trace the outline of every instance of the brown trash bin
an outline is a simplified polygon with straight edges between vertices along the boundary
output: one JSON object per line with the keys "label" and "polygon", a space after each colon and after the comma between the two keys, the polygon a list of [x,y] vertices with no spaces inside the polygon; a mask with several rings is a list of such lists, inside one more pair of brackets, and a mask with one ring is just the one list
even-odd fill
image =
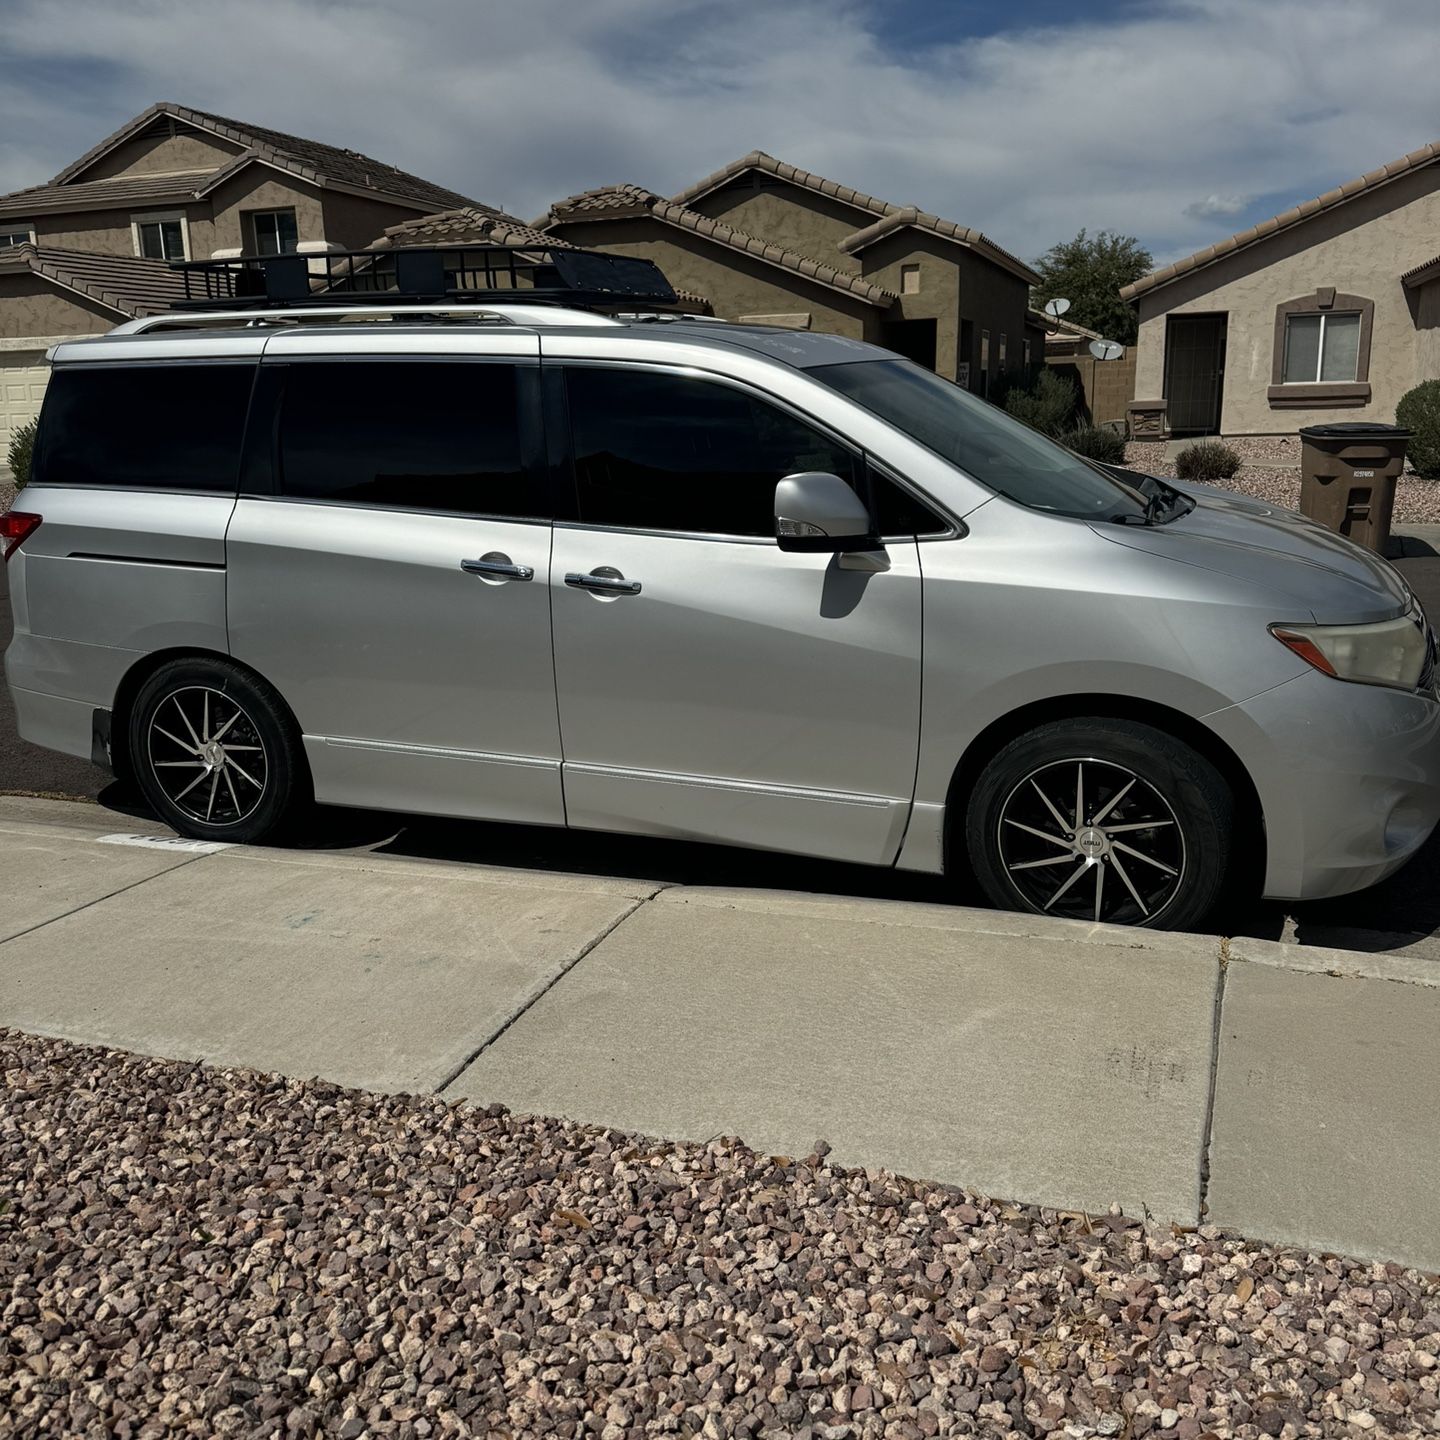
{"label": "brown trash bin", "polygon": [[1410,430],[1397,426],[1365,422],[1346,422],[1301,428],[1301,512],[1331,529],[1383,555],[1389,538],[1396,483],[1403,469]]}

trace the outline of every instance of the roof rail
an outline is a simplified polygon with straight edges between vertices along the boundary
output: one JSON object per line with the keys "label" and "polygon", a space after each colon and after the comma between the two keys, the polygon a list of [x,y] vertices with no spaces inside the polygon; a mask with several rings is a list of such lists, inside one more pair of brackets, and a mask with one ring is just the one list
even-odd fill
{"label": "roof rail", "polygon": [[124,322],[108,333],[115,335],[134,335],[159,331],[243,326],[252,327],[319,321],[338,324],[394,318],[421,321],[439,319],[480,322],[492,321],[521,326],[615,326],[621,321],[591,310],[544,303],[488,304],[395,304],[373,303],[344,306],[332,305],[213,310],[184,310],[161,313]]}
{"label": "roof rail", "polygon": [[474,243],[277,255],[254,255],[172,263],[184,279],[186,298],[175,309],[275,309],[338,306],[392,305],[400,299],[415,302],[476,302],[516,298],[532,303],[556,303],[585,308],[669,307],[678,303],[676,292],[653,261],[556,245]]}

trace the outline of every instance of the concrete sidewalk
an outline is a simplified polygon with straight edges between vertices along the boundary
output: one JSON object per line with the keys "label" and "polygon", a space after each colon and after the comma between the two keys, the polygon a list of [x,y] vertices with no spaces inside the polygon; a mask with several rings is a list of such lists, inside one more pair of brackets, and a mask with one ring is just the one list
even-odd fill
{"label": "concrete sidewalk", "polygon": [[0,1025],[173,1057],[270,1069],[378,1090],[424,1090],[689,1140],[734,1133],[761,1150],[798,1155],[824,1137],[844,1164],[885,1167],[1015,1200],[1095,1212],[1118,1200],[1128,1212],[1190,1225],[1205,1221],[1262,1239],[1440,1269],[1440,966],[1428,960],[1139,931],[944,906],[691,887],[364,855],[166,845],[164,829],[82,804],[0,797]]}

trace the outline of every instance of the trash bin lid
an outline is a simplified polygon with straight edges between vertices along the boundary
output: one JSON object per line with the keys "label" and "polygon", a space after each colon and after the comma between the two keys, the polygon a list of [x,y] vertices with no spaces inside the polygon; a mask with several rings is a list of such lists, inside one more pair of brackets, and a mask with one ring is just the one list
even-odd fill
{"label": "trash bin lid", "polygon": [[1410,438],[1414,432],[1407,427],[1371,422],[1343,422],[1302,427],[1299,431],[1300,436],[1321,439],[1352,439],[1360,437],[1369,437],[1393,439]]}

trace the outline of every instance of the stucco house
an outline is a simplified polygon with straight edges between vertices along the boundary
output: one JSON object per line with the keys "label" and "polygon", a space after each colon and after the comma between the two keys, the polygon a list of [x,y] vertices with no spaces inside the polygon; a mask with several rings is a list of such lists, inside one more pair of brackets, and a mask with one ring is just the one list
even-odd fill
{"label": "stucco house", "polygon": [[840,333],[886,345],[983,394],[1002,371],[1043,361],[1043,330],[1028,317],[1029,288],[1038,278],[1030,268],[979,231],[912,207],[900,207],[755,150],[670,198],[628,183],[588,191],[555,204],[534,227],[579,246],[653,259],[677,288],[707,297],[717,317]]}
{"label": "stucco house", "polygon": [[1239,439],[1290,434],[1303,425],[1344,420],[1393,421],[1397,400],[1420,380],[1440,375],[1440,144],[1436,142],[1230,238],[1147,275],[1120,292],[1138,307],[1135,396],[1130,408],[1132,431],[1138,438],[1214,434]]}
{"label": "stucco house", "polygon": [[170,103],[158,103],[132,119],[46,183],[0,197],[0,463],[14,427],[37,413],[45,382],[44,350],[63,337],[103,332],[123,320],[165,308],[184,291],[167,261],[230,254],[364,248],[399,222],[458,208],[499,215],[465,196],[359,153]]}

